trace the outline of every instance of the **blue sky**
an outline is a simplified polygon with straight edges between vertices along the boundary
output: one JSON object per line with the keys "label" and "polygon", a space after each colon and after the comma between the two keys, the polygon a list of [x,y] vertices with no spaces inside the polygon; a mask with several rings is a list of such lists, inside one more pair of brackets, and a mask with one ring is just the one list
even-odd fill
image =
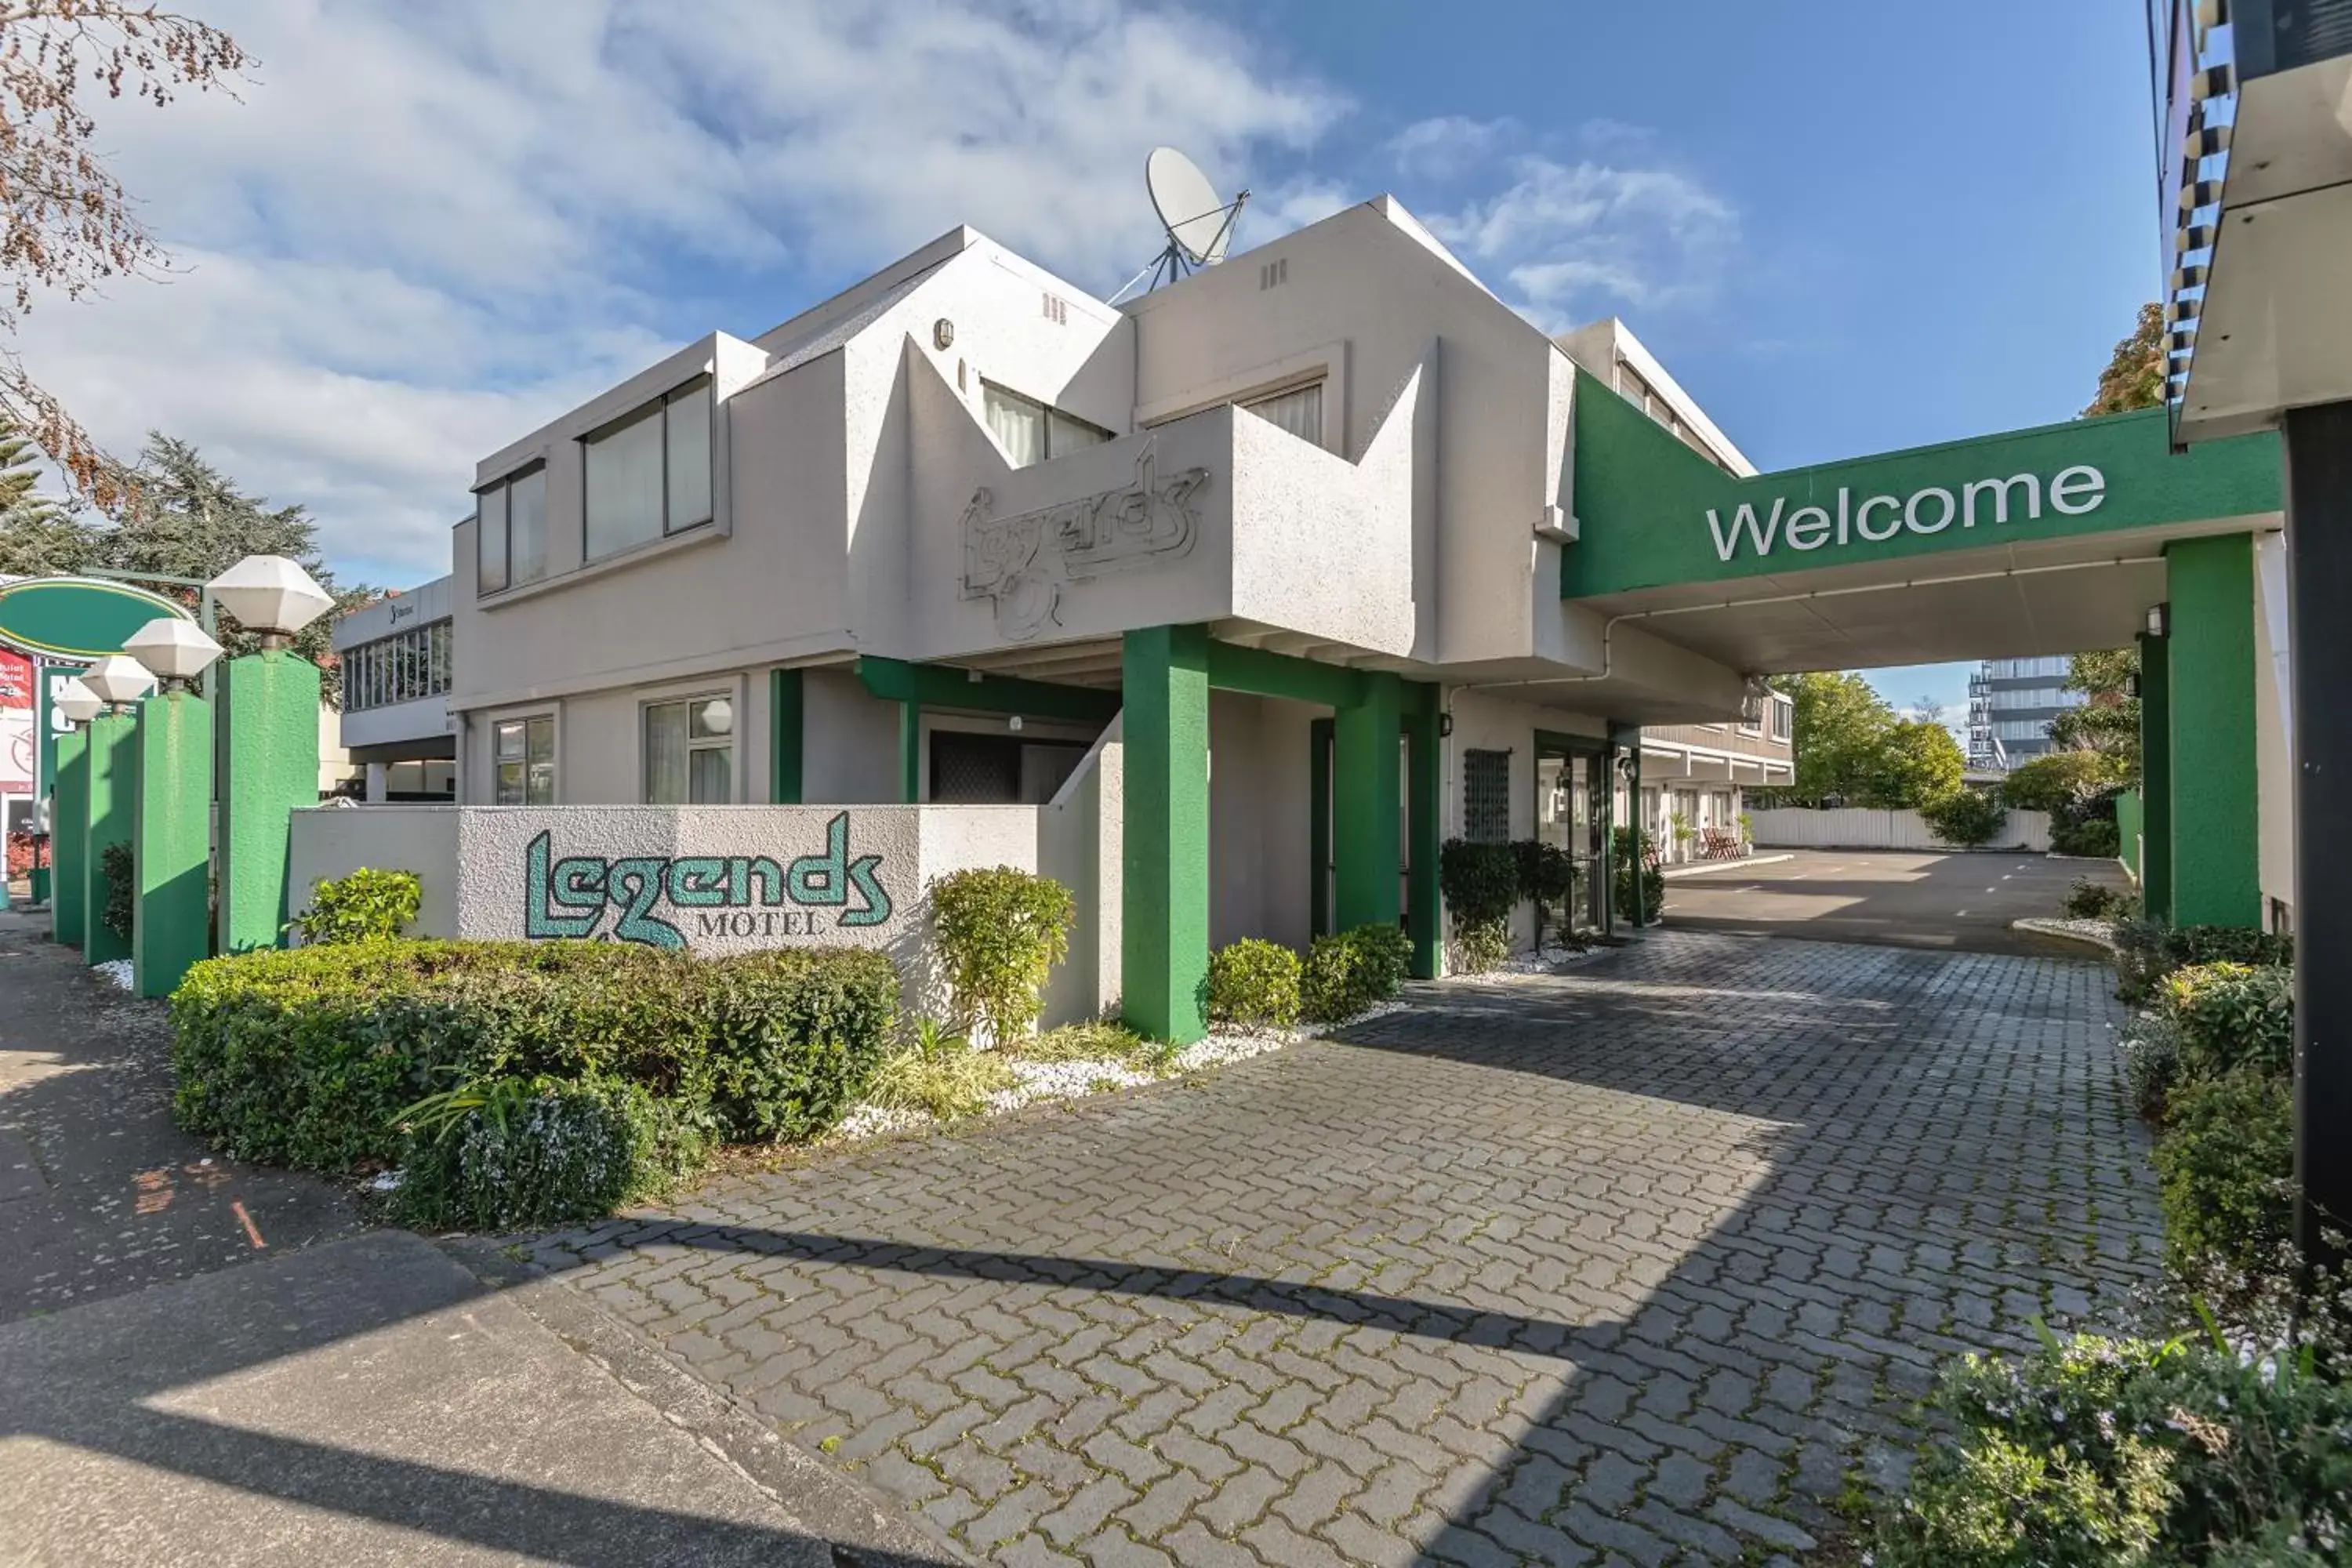
{"label": "blue sky", "polygon": [[[958,222],[969,222],[1106,294],[1150,256],[1154,230],[1139,185],[1143,152],[1162,139],[1190,148],[1222,185],[1254,187],[1244,247],[1382,190],[1397,193],[1507,300],[1549,328],[1621,314],[1760,467],[1782,467],[2071,416],[2157,280],[2144,40],[2137,0],[2037,6],[2030,29],[1961,5],[1685,3],[1675,5],[1197,0],[1183,8],[1095,0],[708,0],[691,8],[627,0],[217,0],[204,6],[264,62],[240,98],[110,110],[101,134],[177,262],[171,279],[33,315],[26,356],[110,444],[132,447],[149,426],[192,438],[249,488],[311,506],[344,573],[394,584],[436,574],[476,458],[711,327],[753,334]],[[1963,701],[1959,666],[1887,674],[1887,696]]]}

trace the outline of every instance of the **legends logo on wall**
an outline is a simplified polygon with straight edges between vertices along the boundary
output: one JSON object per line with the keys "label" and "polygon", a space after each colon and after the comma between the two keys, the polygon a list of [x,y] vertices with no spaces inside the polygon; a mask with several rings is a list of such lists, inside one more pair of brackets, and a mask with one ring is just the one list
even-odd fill
{"label": "legends logo on wall", "polygon": [[849,815],[836,814],[827,825],[826,851],[781,863],[772,857],[552,857],[551,833],[541,830],[527,847],[525,933],[530,940],[595,937],[612,912],[608,938],[674,949],[685,949],[692,939],[766,939],[817,935],[825,927],[870,928],[887,922],[895,906],[882,881],[883,856],[849,854]]}

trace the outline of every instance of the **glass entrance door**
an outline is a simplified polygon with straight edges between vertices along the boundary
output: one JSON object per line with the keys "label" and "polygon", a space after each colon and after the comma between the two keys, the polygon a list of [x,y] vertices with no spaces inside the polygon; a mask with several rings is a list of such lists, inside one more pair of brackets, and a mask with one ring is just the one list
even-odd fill
{"label": "glass entrance door", "polygon": [[1537,798],[1538,837],[1567,852],[1575,874],[1566,913],[1573,930],[1596,930],[1602,925],[1601,866],[1606,821],[1603,791],[1608,787],[1604,759],[1600,752],[1539,743],[1538,752]]}

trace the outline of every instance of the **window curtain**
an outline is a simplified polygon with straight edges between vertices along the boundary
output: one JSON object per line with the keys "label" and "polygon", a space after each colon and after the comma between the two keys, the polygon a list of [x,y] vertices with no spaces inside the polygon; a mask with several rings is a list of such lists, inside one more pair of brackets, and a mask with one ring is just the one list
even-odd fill
{"label": "window curtain", "polygon": [[992,386],[986,388],[984,400],[987,423],[1014,468],[1024,468],[1043,461],[1045,457],[1045,423],[1044,408],[1038,405]]}
{"label": "window curtain", "polygon": [[1302,440],[1320,447],[1323,439],[1323,384],[1318,383],[1244,405],[1250,411]]}
{"label": "window curtain", "polygon": [[672,533],[710,520],[713,514],[712,480],[714,459],[712,442],[712,390],[707,382],[673,396],[667,405],[667,435],[668,503],[667,530]]}
{"label": "window curtain", "polygon": [[656,805],[688,804],[689,791],[687,737],[688,705],[682,702],[656,705],[646,709],[646,802]]}
{"label": "window curtain", "polygon": [[585,555],[593,561],[660,537],[663,531],[664,491],[664,441],[662,410],[657,406],[633,423],[587,444],[585,455]]}

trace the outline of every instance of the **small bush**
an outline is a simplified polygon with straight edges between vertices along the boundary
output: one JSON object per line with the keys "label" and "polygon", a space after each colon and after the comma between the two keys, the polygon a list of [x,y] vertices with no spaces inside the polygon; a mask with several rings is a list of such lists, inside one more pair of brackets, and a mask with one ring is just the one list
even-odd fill
{"label": "small bush", "polygon": [[1636,920],[1635,898],[1638,886],[1641,920],[1650,922],[1661,918],[1666,886],[1663,869],[1646,865],[1653,837],[1626,826],[1612,829],[1613,903],[1617,917],[1631,923]]}
{"label": "small bush", "polygon": [[1497,968],[1510,957],[1511,946],[1508,926],[1503,921],[1457,922],[1449,950],[1451,973],[1462,974],[1479,974]]}
{"label": "small bush", "polygon": [[436,1100],[463,1099],[437,1126],[414,1130],[391,1210],[404,1224],[494,1232],[539,1227],[601,1217],[626,1204],[654,1195],[698,1163],[704,1144],[699,1130],[636,1085],[608,1078],[575,1081],[506,1079]]}
{"label": "small bush", "polygon": [[1211,955],[1209,975],[1210,1016],[1216,1022],[1282,1030],[1295,1026],[1300,1013],[1302,965],[1297,954],[1286,947],[1264,940],[1248,939],[1226,946]]}
{"label": "small bush", "polygon": [[2122,1038],[2126,1083],[2140,1114],[2152,1121],[2161,1120],[2169,1096],[2182,1076],[2178,1032],[2171,1019],[2159,1012],[2148,1011],[2136,1015]]}
{"label": "small bush", "polygon": [[2156,921],[2126,919],[2118,922],[2114,933],[2119,999],[2137,1004],[2147,1002],[2154,995],[2157,984],[2177,968],[2221,961],[2253,965],[2290,965],[2293,962],[2293,939],[2248,928],[2223,926],[2171,927]]}
{"label": "small bush", "polygon": [[2290,969],[2222,962],[2188,966],[2172,972],[2158,985],[2160,1006],[2177,1026],[2183,1070],[2193,1077],[2219,1077],[2242,1066],[2281,1077],[2292,1071],[2294,1039],[2293,973]]}
{"label": "small bush", "polygon": [[2338,1562],[2335,1548],[2315,1545],[2340,1536],[2347,1490],[2352,1490],[2352,1389],[2315,1374],[2307,1360],[2244,1363],[2225,1346],[2084,1337],[2055,1339],[2018,1363],[1970,1355],[1948,1370],[1931,1405],[1941,1426],[1958,1428],[1924,1447],[1905,1495],[1881,1512],[1874,1560],[1884,1568],[2120,1568],[2129,1564],[2270,1565]]}
{"label": "small bush", "polygon": [[1062,1062],[1110,1059],[1143,1066],[1156,1066],[1171,1052],[1166,1043],[1151,1040],[1114,1019],[1099,1018],[1065,1025],[1027,1037],[1003,1048],[1006,1054],[1020,1059],[1041,1062]]}
{"label": "small bush", "polygon": [[1937,840],[1959,847],[1973,847],[1990,843],[2000,833],[2007,821],[2007,809],[1991,794],[1962,788],[1918,807],[1920,816]]}
{"label": "small bush", "polygon": [[1003,1045],[1030,1033],[1042,1008],[1042,990],[1053,968],[1065,955],[1076,909],[1070,889],[1050,878],[1008,867],[959,870],[937,880],[931,887],[933,927],[955,997],[969,1027],[985,1031],[994,1044]]}
{"label": "small bush", "polygon": [[2119,852],[2119,827],[2113,819],[2094,819],[2073,823],[2053,823],[2051,831],[2051,852],[2063,856],[2095,858],[2115,858]]}
{"label": "small bush", "polygon": [[1565,931],[1570,924],[1568,904],[1573,894],[1576,879],[1574,862],[1563,847],[1537,838],[1514,842],[1512,847],[1517,865],[1517,895],[1532,903],[1535,916],[1535,948],[1541,952],[1548,921]]}
{"label": "small bush", "polygon": [[136,879],[134,852],[128,842],[105,845],[100,851],[100,870],[106,884],[106,896],[100,910],[100,922],[104,930],[125,942],[133,939]]}
{"label": "small bush", "polygon": [[313,885],[311,906],[288,924],[306,946],[398,939],[416,916],[421,906],[421,881],[415,872],[362,868],[339,879],[320,879]]}
{"label": "small bush", "polygon": [[1318,1022],[1339,1023],[1396,995],[1410,970],[1412,942],[1402,931],[1391,926],[1365,925],[1342,933],[1316,937],[1304,967],[1300,997],[1305,1016]]}
{"label": "small bush", "polygon": [[2116,786],[2125,772],[2116,759],[2099,752],[2077,750],[2048,752],[2020,764],[2004,777],[2000,791],[2000,803],[2009,808],[2056,814],[2099,796]]}
{"label": "small bush", "polygon": [[1492,967],[1509,954],[1508,920],[1520,894],[1520,861],[1513,844],[1476,842],[1457,838],[1445,841],[1440,850],[1439,884],[1453,924],[1454,968],[1470,973]]}
{"label": "small bush", "polygon": [[944,1121],[984,1112],[993,1093],[1018,1085],[1019,1077],[1002,1055],[972,1049],[970,1041],[929,1019],[919,1021],[910,1043],[884,1060],[874,1076],[866,1096],[868,1102],[883,1109],[921,1111]]}
{"label": "small bush", "polygon": [[2176,1269],[2189,1279],[2242,1277],[2258,1271],[2292,1234],[2293,1111],[2291,1086],[2284,1079],[2242,1070],[2214,1079],[2187,1079],[2171,1090],[2164,1127],[2154,1152],[2168,1248]]}
{"label": "small bush", "polygon": [[2126,915],[2137,907],[2137,900],[2127,893],[2095,880],[2081,878],[2073,884],[2063,900],[2063,912],[2067,918],[2081,920],[2106,920]]}

